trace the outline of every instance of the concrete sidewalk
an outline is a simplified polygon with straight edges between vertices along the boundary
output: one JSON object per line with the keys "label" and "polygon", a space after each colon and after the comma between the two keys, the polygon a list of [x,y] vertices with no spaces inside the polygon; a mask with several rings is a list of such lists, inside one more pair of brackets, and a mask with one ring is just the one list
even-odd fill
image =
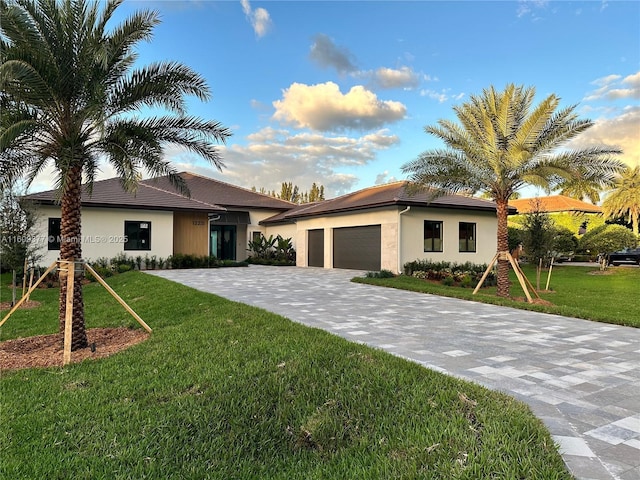
{"label": "concrete sidewalk", "polygon": [[151,271],[147,272],[226,298],[266,309],[303,324],[324,329],[353,341],[364,343],[412,360],[432,369],[472,381],[492,389],[505,392],[530,405],[534,413],[544,422],[558,444],[569,470],[580,480],[640,480],[640,329],[625,327],[386,288],[352,283],[350,279],[364,272],[308,268],[251,266],[244,268]]}

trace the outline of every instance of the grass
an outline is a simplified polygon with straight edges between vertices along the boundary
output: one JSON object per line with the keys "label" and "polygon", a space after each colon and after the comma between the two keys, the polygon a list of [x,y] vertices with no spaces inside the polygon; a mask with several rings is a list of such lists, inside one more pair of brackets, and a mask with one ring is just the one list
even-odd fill
{"label": "grass", "polygon": [[[451,287],[402,275],[397,277],[388,279],[366,278],[356,278],[352,281],[463,299],[596,321],[640,328],[640,304],[637,299],[640,288],[640,268],[614,267],[602,272],[596,267],[582,267],[567,265],[553,267],[548,291],[539,292],[541,299],[548,301],[553,305],[531,304],[526,302],[525,295],[512,271],[512,285],[511,296],[525,299],[521,301],[496,297],[495,287],[481,289],[476,295],[472,294],[475,284],[470,288]],[[535,267],[524,264],[523,270],[529,280],[535,285]],[[541,277],[541,289],[546,287],[547,271]]]}
{"label": "grass", "polygon": [[[229,479],[321,479],[510,478],[571,479],[546,429],[525,405],[505,395],[427,369],[380,351],[292,322],[280,316],[137,272],[128,272],[108,281],[154,330],[149,340],[111,357],[58,368],[3,372],[0,382],[0,478],[22,479],[45,478],[101,479],[158,478]],[[32,298],[44,303],[36,310],[17,312],[0,330],[0,339],[56,331],[57,291],[37,291]],[[84,287],[88,327],[137,325],[98,284]]]}

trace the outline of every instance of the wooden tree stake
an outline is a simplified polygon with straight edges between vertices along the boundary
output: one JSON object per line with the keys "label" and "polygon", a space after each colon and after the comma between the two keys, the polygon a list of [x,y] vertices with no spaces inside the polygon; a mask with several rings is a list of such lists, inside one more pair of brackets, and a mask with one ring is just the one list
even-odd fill
{"label": "wooden tree stake", "polygon": [[73,304],[74,286],[75,264],[74,260],[68,261],[60,261],[60,273],[62,273],[62,264],[66,264],[66,294],[65,317],[64,341],[63,360],[63,365],[67,365],[71,360],[72,327],[73,317]]}
{"label": "wooden tree stake", "polygon": [[22,297],[7,314],[0,322],[0,328],[4,324],[13,313],[21,306],[23,302],[27,300],[27,298],[38,286],[51,271],[57,266],[57,262],[53,262],[30,289],[27,293],[27,296]]}
{"label": "wooden tree stake", "polygon": [[527,283],[539,300],[539,297],[535,289],[531,284],[518,264],[514,259],[508,250],[507,252],[498,252],[493,258],[474,290],[472,294],[476,294],[483,284],[494,265],[500,259],[509,261],[526,296],[529,304],[534,302],[527,287]]}
{"label": "wooden tree stake", "polygon": [[99,276],[91,266],[85,263],[84,266],[96,279],[126,310],[130,313],[147,332],[151,333],[152,329],[142,320],[115,291]]}

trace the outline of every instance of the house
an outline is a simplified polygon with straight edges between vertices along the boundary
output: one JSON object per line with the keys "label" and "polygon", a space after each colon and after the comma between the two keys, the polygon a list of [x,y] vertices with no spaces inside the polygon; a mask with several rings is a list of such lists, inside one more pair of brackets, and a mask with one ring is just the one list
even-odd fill
{"label": "house", "polygon": [[[191,192],[190,198],[178,195],[166,177],[141,181],[135,195],[122,190],[119,178],[94,182],[92,196],[85,191],[82,198],[82,229],[83,254],[86,259],[111,258],[119,254],[165,257],[177,253],[215,256],[223,259],[246,260],[248,242],[260,235],[290,237],[296,251],[298,266],[312,267],[402,271],[404,263],[418,259],[459,262],[488,263],[496,252],[496,208],[493,202],[468,196],[454,195],[430,199],[426,193],[408,194],[406,182],[397,182],[368,188],[332,199],[310,204],[298,205],[226,183],[183,171],[181,175]],[[39,205],[41,221],[39,229],[47,244],[45,262],[54,262],[59,253],[60,208],[56,202],[56,191],[47,191],[26,196]]]}
{"label": "house", "polygon": [[575,235],[581,235],[585,233],[588,228],[594,228],[601,225],[605,222],[601,207],[569,197],[561,195],[551,195],[553,196],[517,199],[509,201],[509,205],[517,210],[517,214],[509,218],[511,222],[517,225],[523,223],[525,214],[538,210],[542,212],[548,213],[557,226],[562,226],[567,228]]}
{"label": "house", "polygon": [[426,193],[409,194],[407,190],[408,182],[403,181],[368,188],[339,197],[309,205],[302,205],[260,222],[269,227],[294,222],[296,226],[295,242],[297,254],[297,265],[330,268],[342,268],[375,271],[385,269],[397,273],[402,272],[404,263],[418,259],[430,259],[438,261],[489,263],[497,251],[496,231],[497,227],[496,208],[495,203],[477,198],[459,195],[453,195],[430,199]]}
{"label": "house", "polygon": [[[135,194],[126,192],[117,178],[94,182],[91,196],[85,188],[82,195],[82,246],[84,259],[111,258],[122,253],[132,256],[155,256],[162,259],[174,254],[214,255],[222,259],[246,259],[248,239],[267,231],[259,221],[292,208],[295,204],[222,182],[183,171],[181,175],[190,190],[191,199],[177,193],[166,177],[141,181]],[[43,263],[50,264],[59,257],[60,209],[55,190],[26,195],[38,206],[38,238],[42,239],[44,255]]]}

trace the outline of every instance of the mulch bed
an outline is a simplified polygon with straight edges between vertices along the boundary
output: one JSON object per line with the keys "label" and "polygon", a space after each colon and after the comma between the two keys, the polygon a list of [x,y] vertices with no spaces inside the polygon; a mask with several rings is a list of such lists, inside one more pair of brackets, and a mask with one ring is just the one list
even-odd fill
{"label": "mulch bed", "polygon": [[[9,340],[0,343],[0,371],[13,370],[36,367],[50,367],[63,365],[63,334],[49,334]],[[144,329],[132,329],[124,327],[116,328],[97,328],[87,330],[87,334],[89,345],[95,344],[95,348],[89,348],[73,351],[71,355],[71,362],[76,363],[89,359],[95,359],[107,357],[146,340],[150,336]]]}

